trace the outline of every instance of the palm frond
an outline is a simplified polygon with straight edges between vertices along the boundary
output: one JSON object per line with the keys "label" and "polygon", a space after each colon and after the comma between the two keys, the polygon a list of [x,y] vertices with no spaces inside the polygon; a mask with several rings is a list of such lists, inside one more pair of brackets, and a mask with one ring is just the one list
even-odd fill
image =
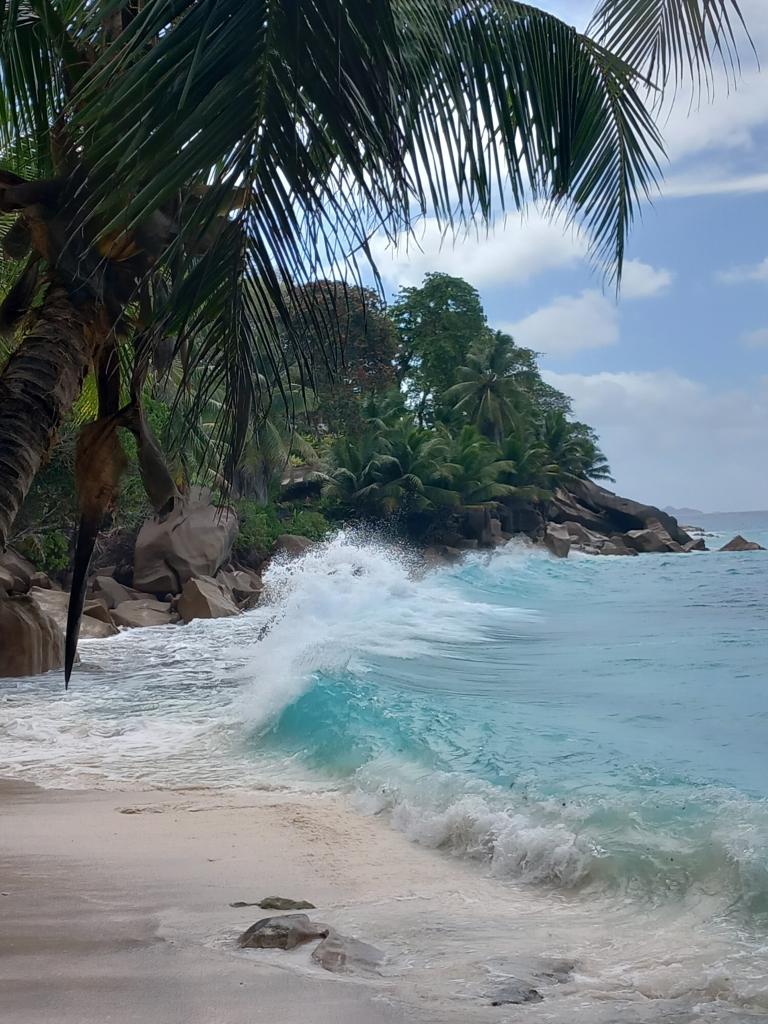
{"label": "palm frond", "polygon": [[[78,90],[80,139],[89,159],[89,211],[97,212],[105,232],[135,229],[161,208],[171,211],[180,232],[163,257],[179,281],[169,300],[173,321],[161,327],[191,345],[193,365],[206,367],[211,386],[226,386],[233,395],[221,413],[220,432],[241,448],[260,364],[292,364],[308,379],[311,357],[295,316],[297,290],[326,266],[346,264],[356,280],[369,260],[368,238],[379,230],[392,238],[428,211],[447,227],[539,198],[581,222],[592,239],[593,253],[611,272],[620,273],[626,236],[638,199],[653,189],[661,140],[639,94],[637,73],[626,61],[546,12],[513,0],[429,0],[341,0],[287,4],[273,0],[179,0],[147,4],[97,60]],[[125,8],[124,0],[97,5],[82,33],[93,36],[105,14]]]}
{"label": "palm frond", "polygon": [[671,83],[677,88],[690,77],[695,97],[705,88],[711,89],[713,65],[719,59],[729,80],[735,82],[740,70],[739,44],[750,38],[739,0],[600,0],[589,30],[611,51],[620,52],[629,63],[642,73],[661,99],[665,87]]}

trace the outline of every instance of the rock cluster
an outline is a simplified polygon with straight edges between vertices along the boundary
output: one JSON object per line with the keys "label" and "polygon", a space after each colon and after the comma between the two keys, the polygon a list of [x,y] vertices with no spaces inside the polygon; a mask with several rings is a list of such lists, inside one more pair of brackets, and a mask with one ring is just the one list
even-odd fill
{"label": "rock cluster", "polygon": [[[257,606],[263,588],[259,570],[232,563],[232,550],[237,531],[237,516],[232,509],[215,507],[206,492],[197,488],[166,515],[150,518],[137,534],[132,570],[124,537],[114,565],[101,568],[91,577],[80,630],[81,639],[106,638],[125,628],[144,628],[238,615]],[[566,491],[558,490],[551,501],[537,506],[506,502],[491,508],[468,508],[455,526],[424,552],[424,564],[430,568],[454,565],[468,552],[496,548],[520,533],[546,548],[554,557],[565,558],[573,551],[606,556],[633,556],[651,553],[683,553],[706,550],[704,539],[691,537],[671,515],[655,507],[631,501],[588,481],[574,480]],[[60,641],[65,629],[69,594],[17,552],[11,549],[0,555],[0,676],[23,676],[61,667]],[[286,534],[278,537],[272,553],[287,558],[302,557],[314,544],[305,537]],[[720,550],[728,552],[763,551],[760,545],[737,536]]]}
{"label": "rock cluster", "polygon": [[[80,627],[80,639],[104,638],[117,634],[120,629],[153,627],[237,615],[257,606],[263,588],[259,571],[232,563],[232,550],[239,523],[233,509],[214,507],[207,492],[197,488],[167,514],[147,520],[136,537],[132,572],[126,573],[124,552],[114,566],[100,567],[90,579]],[[13,549],[0,555],[0,596],[2,611],[0,622],[0,676],[24,676],[62,667],[61,640],[66,628],[69,594]],[[274,554],[289,558],[302,556],[313,544],[304,537],[284,534],[274,544]]]}
{"label": "rock cluster", "polygon": [[[343,935],[325,924],[314,922],[305,914],[287,913],[258,920],[238,937],[239,948],[256,949],[277,949],[290,950],[314,940],[321,940],[312,952],[312,960],[324,969],[333,973],[374,973],[384,961],[384,954],[374,946],[352,937]],[[311,903],[280,898],[269,898],[256,905],[277,904],[285,905],[286,909],[301,906],[314,910]],[[232,907],[244,907],[252,904],[234,903]]]}
{"label": "rock cluster", "polygon": [[[217,509],[198,491],[164,518],[155,517],[143,525],[136,542],[133,587],[113,578],[117,567],[102,568],[90,578],[80,629],[80,639],[98,639],[116,635],[121,628],[142,628],[238,614],[256,605],[262,587],[259,573],[230,566],[232,546],[237,532],[237,517],[231,509]],[[69,594],[17,552],[11,549],[0,556],[0,676],[26,676],[62,667],[62,642],[66,626]]]}

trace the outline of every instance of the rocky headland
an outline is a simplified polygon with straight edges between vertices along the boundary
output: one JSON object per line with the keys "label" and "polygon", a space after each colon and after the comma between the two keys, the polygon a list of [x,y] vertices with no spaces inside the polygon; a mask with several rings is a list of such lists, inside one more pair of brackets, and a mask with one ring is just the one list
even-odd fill
{"label": "rocky headland", "polygon": [[[108,536],[99,546],[93,559],[80,631],[81,639],[107,638],[122,629],[158,626],[238,615],[257,606],[262,592],[262,572],[272,557],[299,557],[314,544],[310,539],[287,533],[278,537],[270,551],[233,551],[240,526],[235,510],[213,506],[207,492],[196,489],[177,502],[168,514],[147,519],[135,537]],[[422,551],[426,567],[453,564],[472,551],[491,550],[519,537],[546,549],[555,557],[566,558],[573,550],[596,556],[636,556],[640,554],[682,554],[707,551],[704,537],[692,537],[670,513],[620,496],[588,480],[574,480],[567,489],[558,489],[550,501],[538,504],[506,502],[491,508],[471,508],[434,533]],[[23,555],[11,548],[0,556],[0,676],[27,676],[62,667],[69,594],[67,573],[54,577],[38,571]],[[737,536],[720,550],[731,552],[763,550],[760,545]]]}

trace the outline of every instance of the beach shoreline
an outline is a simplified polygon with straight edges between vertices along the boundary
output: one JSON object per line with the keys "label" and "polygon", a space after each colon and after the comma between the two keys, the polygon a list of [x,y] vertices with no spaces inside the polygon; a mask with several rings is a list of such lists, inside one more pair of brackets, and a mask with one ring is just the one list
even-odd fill
{"label": "beach shoreline", "polygon": [[[454,1019],[454,1014],[401,971],[383,971],[375,977],[329,974],[310,960],[313,943],[292,951],[238,950],[237,935],[269,911],[229,906],[277,895],[315,902],[311,917],[374,944],[392,959],[418,959],[420,951],[407,949],[410,925],[427,914],[438,931],[449,901],[473,902],[488,883],[475,868],[417,847],[377,819],[355,815],[337,797],[242,791],[118,791],[46,790],[10,779],[0,785],[1,863],[0,974],[4,1024],[87,1024],[182,1021],[186,1024],[233,1024],[255,1021],[393,1024],[402,1020],[431,1022]],[[485,1002],[481,1019],[508,1019]],[[474,1019],[474,1008],[457,1006],[455,1019]]]}

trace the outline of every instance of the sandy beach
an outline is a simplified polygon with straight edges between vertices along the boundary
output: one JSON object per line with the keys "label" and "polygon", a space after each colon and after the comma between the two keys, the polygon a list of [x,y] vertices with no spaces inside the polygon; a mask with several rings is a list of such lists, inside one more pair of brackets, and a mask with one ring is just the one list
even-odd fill
{"label": "sandy beach", "polygon": [[[391,897],[388,844],[372,844],[377,859],[367,863],[355,853],[379,831],[363,819],[350,819],[346,844],[330,843],[330,832],[341,823],[327,802],[321,813],[308,805],[243,794],[49,792],[12,782],[2,787],[2,917],[0,921],[0,980],[4,1024],[80,1024],[177,1021],[228,1024],[257,1020],[391,1023],[404,1019],[397,1007],[363,985],[330,976],[319,968],[311,977],[309,951],[240,953],[235,937],[265,911],[229,908],[229,902],[252,902],[272,893],[312,899],[328,921],[338,917],[337,903]],[[431,859],[405,847],[412,859],[415,883],[428,884]],[[297,962],[281,970],[280,957]],[[390,846],[400,847],[399,837],[390,834]]]}
{"label": "sandy beach", "polygon": [[[117,792],[44,790],[10,780],[2,784],[0,970],[4,1024],[133,1024],[138,1021],[219,1024],[261,1021],[390,1024],[400,1021],[499,1020],[511,1019],[487,999],[461,998],[468,963],[457,963],[455,949],[441,947],[440,934],[451,931],[450,921],[487,901],[495,884],[472,867],[415,846],[376,818],[357,816],[336,798],[234,791]],[[372,976],[331,975],[311,961],[313,942],[290,952],[237,949],[237,935],[266,912],[256,908],[231,908],[230,902],[254,902],[271,894],[315,902],[311,917],[378,946],[391,964]],[[460,946],[469,960],[480,931]],[[446,1005],[444,995],[454,995],[455,1006]]]}

